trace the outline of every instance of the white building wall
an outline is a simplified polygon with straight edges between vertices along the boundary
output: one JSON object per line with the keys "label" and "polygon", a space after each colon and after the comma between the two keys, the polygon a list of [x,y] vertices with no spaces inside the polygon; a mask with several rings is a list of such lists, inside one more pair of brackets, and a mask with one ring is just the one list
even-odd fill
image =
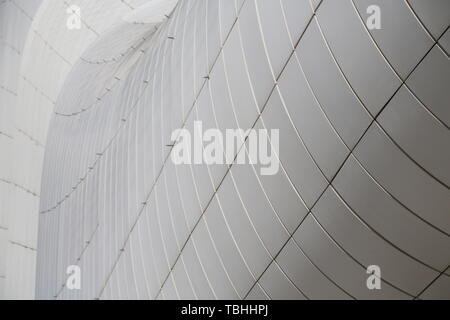
{"label": "white building wall", "polygon": [[[449,0],[181,0],[169,18],[156,14],[146,0],[0,0],[0,298],[49,299],[316,299],[450,298],[450,175],[449,97],[450,62],[450,4]],[[280,128],[280,173],[271,177],[260,176],[258,166],[175,166],[170,160],[171,131],[182,126],[191,130],[196,119],[213,128]],[[68,290],[65,286],[67,265],[80,265],[82,273],[82,290]],[[368,291],[366,267],[376,264],[382,268],[382,290]],[[382,30],[368,30],[366,23],[368,5],[381,7]],[[67,8],[74,4],[81,8],[82,30],[67,30]],[[158,9],[170,11],[169,0]],[[154,19],[164,20],[157,29]],[[150,24],[142,24],[151,12]],[[143,4],[142,11],[132,11]]]}
{"label": "white building wall", "polygon": [[[183,0],[153,36],[142,40],[124,36],[128,28],[118,28],[99,40],[85,54],[98,62],[116,52],[117,44],[136,43],[110,63],[90,65],[83,58],[74,67],[59,95],[47,145],[41,203],[37,295],[45,299],[237,299],[260,298],[283,299],[380,299],[449,298],[450,237],[449,96],[450,63],[448,53],[449,1],[279,0]],[[174,165],[170,159],[172,130],[183,127],[193,131],[193,122],[202,120],[205,128],[255,128],[280,129],[280,171],[275,176],[260,176],[258,166]],[[81,290],[70,290],[65,286],[67,266],[75,264],[81,267]],[[377,264],[382,270],[382,290],[368,290],[366,283],[368,266]],[[375,3],[381,8],[382,29],[367,29],[367,7]]]}

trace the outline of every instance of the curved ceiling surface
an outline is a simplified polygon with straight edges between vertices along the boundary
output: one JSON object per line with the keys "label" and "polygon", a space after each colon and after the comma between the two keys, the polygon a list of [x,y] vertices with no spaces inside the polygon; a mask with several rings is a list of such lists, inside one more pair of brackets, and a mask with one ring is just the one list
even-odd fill
{"label": "curved ceiling surface", "polygon": [[[450,91],[450,1],[328,0],[186,0],[149,3],[142,1],[128,7],[120,0],[103,26],[97,20],[110,5],[103,1],[91,1],[83,11],[91,13],[82,22],[96,27],[82,29],[79,41],[95,33],[72,53],[69,42],[61,40],[61,67],[54,67],[55,79],[45,88],[45,76],[30,71],[27,79],[52,100],[40,130],[41,158],[32,172],[43,172],[36,180],[39,198],[37,247],[29,246],[37,256],[36,299],[450,299],[450,115],[449,111]],[[172,133],[182,127],[192,132],[199,121],[207,128],[279,130],[279,171],[273,176],[260,175],[260,164],[200,165],[175,165],[171,158],[176,146]],[[66,288],[67,266],[78,265],[82,273],[80,291]],[[382,273],[380,290],[367,289],[368,266],[378,266]],[[368,7],[375,4],[380,8],[382,28],[373,30],[367,25]],[[43,29],[55,5],[45,1],[38,12]],[[16,97],[22,107],[29,105],[32,98],[24,91]],[[234,156],[250,151],[250,139],[244,141]],[[44,71],[49,62],[41,62],[34,67]],[[30,55],[21,65],[26,66],[34,61]],[[62,68],[66,71],[58,78],[56,72]]]}

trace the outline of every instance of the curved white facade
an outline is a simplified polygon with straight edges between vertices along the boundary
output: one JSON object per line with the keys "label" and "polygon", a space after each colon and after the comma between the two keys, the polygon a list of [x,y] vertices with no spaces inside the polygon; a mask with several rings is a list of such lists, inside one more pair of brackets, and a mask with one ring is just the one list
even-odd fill
{"label": "curved white facade", "polygon": [[[96,41],[103,33],[114,25],[122,21],[122,17],[143,4],[144,0],[57,1],[49,0],[1,0],[0,5],[0,103],[0,273],[0,298],[23,299],[31,299],[35,297],[35,287],[37,232],[41,182],[41,178],[48,126],[55,107],[55,103],[68,73],[90,43]],[[78,30],[70,30],[66,27],[68,15],[67,11],[71,4],[75,4],[81,8],[82,16],[82,28]]]}
{"label": "curved white facade", "polygon": [[[174,0],[152,6],[144,1],[84,1],[60,2],[80,5],[84,27],[77,31],[65,29],[66,11],[59,11],[57,1],[43,1],[31,25],[58,55],[52,58],[44,48],[39,61],[35,35],[28,33],[24,57],[18,62],[26,76],[17,81],[33,84],[35,92],[19,91],[15,99],[22,110],[17,116],[40,128],[32,138],[43,143],[39,155],[19,156],[14,168],[4,170],[15,175],[37,158],[23,181],[13,176],[5,180],[15,183],[3,201],[16,211],[17,232],[7,227],[5,246],[22,248],[13,243],[27,243],[30,264],[37,257],[36,298],[43,299],[450,299],[450,107],[450,2],[443,0],[426,1],[352,0],[181,0],[172,11]],[[235,129],[279,129],[279,172],[272,176],[260,175],[260,165],[175,165],[170,158],[174,148],[171,133],[178,128],[193,130],[195,121],[202,121],[204,128]],[[66,269],[73,264],[81,267],[81,290],[68,290]],[[367,289],[367,267],[375,265],[381,270],[381,290]],[[40,94],[50,100],[40,120],[25,111],[43,103],[35,98]],[[369,28],[374,6],[380,9],[381,29]],[[25,228],[40,235],[23,241],[12,240]],[[24,189],[40,194],[40,205],[24,198]],[[33,174],[38,186],[21,188]],[[30,268],[28,285],[32,287],[34,276]],[[142,11],[130,11],[143,3]],[[17,201],[9,195],[18,195],[24,201]],[[247,142],[239,152],[246,152]]]}

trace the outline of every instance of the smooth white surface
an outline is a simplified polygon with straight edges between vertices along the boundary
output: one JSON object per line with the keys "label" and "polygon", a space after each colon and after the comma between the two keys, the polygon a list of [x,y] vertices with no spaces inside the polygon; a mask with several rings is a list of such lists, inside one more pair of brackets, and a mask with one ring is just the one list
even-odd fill
{"label": "smooth white surface", "polygon": [[159,24],[164,21],[167,17],[173,10],[178,2],[178,0],[151,0],[151,1],[135,9],[131,12],[126,14],[123,18],[124,21],[131,23]]}

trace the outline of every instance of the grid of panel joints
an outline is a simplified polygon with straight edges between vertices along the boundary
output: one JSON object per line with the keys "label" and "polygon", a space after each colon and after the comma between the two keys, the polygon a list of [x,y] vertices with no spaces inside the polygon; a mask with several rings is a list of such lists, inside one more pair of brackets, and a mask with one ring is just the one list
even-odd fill
{"label": "grid of panel joints", "polygon": [[[445,250],[448,248],[448,239],[447,239],[444,237],[440,237],[440,243],[443,246],[437,246],[440,250],[441,248],[445,249],[439,253],[443,254],[441,256],[443,259],[443,261],[440,261],[441,264],[441,269],[436,270],[436,268],[430,267],[433,269],[439,272],[444,272],[442,271],[445,270],[446,263],[447,265],[448,261],[444,259],[447,259],[447,255],[444,253],[449,251]],[[424,283],[426,284],[433,280],[433,274],[429,275],[429,278],[425,279],[426,282]],[[432,238],[428,239],[419,239],[421,240],[425,240],[427,243],[427,245],[430,245],[430,243],[434,242],[429,240]],[[446,204],[445,200],[445,198],[443,202],[442,199],[437,199],[441,201],[439,202],[444,205],[444,209]],[[376,245],[379,245],[380,240],[379,242],[377,239],[370,239],[376,242]],[[418,269],[416,265],[411,267],[409,266],[410,269],[417,268],[417,269],[415,270],[420,269],[420,265]],[[443,220],[442,219],[442,221],[441,221],[445,227],[445,224],[446,220]],[[425,273],[428,271],[424,269],[423,269],[420,271]],[[411,257],[413,260],[418,260],[417,258]],[[412,278],[410,277],[406,277],[407,280],[409,280]],[[402,262],[405,263],[411,263],[410,261]],[[426,234],[425,237],[425,238],[430,235],[428,234]],[[381,236],[383,239],[383,240],[387,241],[386,240],[385,238]],[[395,246],[395,248],[400,250],[399,248]],[[345,248],[340,248],[343,249],[345,253]],[[338,202],[337,205],[335,204],[336,207],[338,207]],[[405,291],[401,289],[400,289],[399,291]],[[172,292],[176,291],[177,290],[172,290]],[[350,221],[346,221],[350,223],[352,222]],[[404,240],[402,244],[406,244],[404,242]],[[426,265],[426,264],[422,262],[422,264]],[[364,281],[361,281],[361,283],[364,283]],[[416,293],[418,289],[416,288]],[[438,237],[439,238],[438,234],[436,237]],[[388,250],[390,249],[386,249],[384,250]],[[417,262],[421,262],[420,260]],[[445,264],[442,265],[442,262],[443,263]],[[358,279],[356,280],[360,280],[362,279]],[[406,293],[407,294],[408,293],[404,292],[402,293]],[[361,263],[358,264],[362,265]],[[324,220],[326,218],[325,216]],[[442,266],[443,266],[444,266],[443,269]],[[407,285],[406,282],[405,285]],[[396,296],[399,297],[399,295]],[[369,244],[370,246],[370,241]],[[352,258],[355,260],[353,257]],[[444,218],[445,219],[445,215]]]}
{"label": "grid of panel joints", "polygon": [[[347,143],[352,143],[347,141],[346,141],[343,136],[342,138],[341,136],[341,143],[345,145]],[[334,200],[331,198],[333,198],[333,194],[331,191],[327,193],[330,193],[330,196],[329,197],[333,200],[330,200],[330,201]],[[327,177],[327,173],[326,172],[322,172],[322,173],[325,177],[329,179],[329,177]],[[275,272],[276,273],[275,276],[277,275],[277,270],[275,267],[275,271],[274,269],[273,272]],[[274,268],[269,268],[268,270],[272,271]],[[214,78],[215,77],[211,77],[212,81]],[[360,101],[362,100],[358,99],[360,103],[362,102]],[[292,181],[292,178],[290,178],[288,179]],[[291,280],[290,285],[292,285],[292,281]],[[338,67],[339,71],[341,71],[340,67],[339,69]],[[276,107],[272,107],[273,110]],[[236,291],[235,287],[234,289],[233,287],[234,291]],[[318,100],[317,97],[314,99]],[[334,192],[335,192],[335,190],[331,190]],[[223,266],[223,261],[221,262],[222,264]],[[319,27],[319,24],[316,26]],[[302,56],[299,53],[300,57]],[[354,141],[355,145],[357,144]],[[320,21],[320,17],[319,15],[319,19]],[[305,32],[305,36],[306,38],[306,34]],[[296,55],[296,59],[298,59],[297,57]],[[297,127],[297,131],[299,130]],[[297,132],[294,134],[298,134]],[[352,158],[349,159],[353,159],[353,155]],[[171,278],[169,280],[173,281],[171,279]],[[311,23],[314,22],[313,20]],[[348,140],[351,140],[351,136],[350,139]],[[355,159],[357,160],[356,156]],[[312,228],[315,226],[310,227]],[[345,99],[345,98],[346,97],[342,98]],[[335,131],[337,131],[336,128]],[[341,134],[344,135],[344,133]],[[322,168],[321,168],[322,170],[324,169]],[[307,222],[306,220],[305,224]],[[280,270],[282,269],[277,269],[279,270]],[[229,277],[229,275],[226,276]],[[315,157],[310,157],[313,158]],[[280,274],[279,272],[278,275]],[[336,59],[335,57],[334,59]],[[309,78],[308,80],[310,80]],[[363,90],[362,88],[361,90]],[[283,107],[285,107],[284,105]],[[268,110],[270,110],[269,108]],[[263,122],[262,120],[261,122]],[[282,220],[281,218],[280,220]],[[264,119],[264,116],[263,117]],[[311,153],[310,154],[311,156]],[[289,285],[289,282],[288,283]]]}

